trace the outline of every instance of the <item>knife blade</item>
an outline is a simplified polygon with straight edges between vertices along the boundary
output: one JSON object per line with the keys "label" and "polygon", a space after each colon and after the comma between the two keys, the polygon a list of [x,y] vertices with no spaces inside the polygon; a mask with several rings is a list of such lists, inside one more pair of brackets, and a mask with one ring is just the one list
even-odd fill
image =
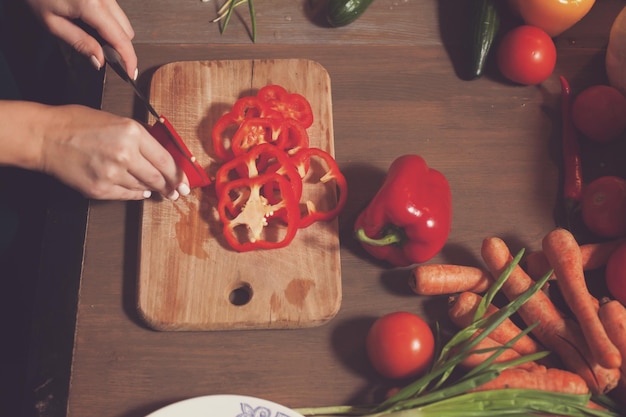
{"label": "knife blade", "polygon": [[[196,158],[186,146],[172,125],[164,116],[159,114],[154,108],[138,87],[134,80],[127,74],[124,61],[118,52],[110,44],[103,44],[102,46],[107,63],[121,79],[130,84],[136,95],[149,111],[157,120],[149,130],[152,135],[167,149],[181,167],[187,176],[191,187],[198,186],[205,186],[210,184],[210,180],[206,172],[199,164]],[[174,149],[167,145],[171,143],[174,145]],[[193,169],[193,176],[189,168]]]}
{"label": "knife blade", "polygon": [[151,114],[158,120],[160,117],[159,113],[154,109],[147,98],[142,93],[133,79],[127,74],[124,61],[117,51],[111,46],[105,43],[102,47],[106,61],[109,65],[116,73],[121,78],[126,82],[132,86],[136,95],[143,103]]}

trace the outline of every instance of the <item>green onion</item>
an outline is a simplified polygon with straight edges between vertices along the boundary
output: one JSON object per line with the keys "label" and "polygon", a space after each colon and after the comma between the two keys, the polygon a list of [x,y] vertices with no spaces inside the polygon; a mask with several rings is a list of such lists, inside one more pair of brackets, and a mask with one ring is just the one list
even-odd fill
{"label": "green onion", "polygon": [[227,0],[220,8],[217,13],[219,15],[212,22],[218,22],[223,20],[223,22],[220,29],[220,33],[224,33],[232,15],[234,8],[243,4],[248,4],[249,13],[250,13],[252,33],[252,41],[256,43],[256,15],[254,7],[253,0]]}
{"label": "green onion", "polygon": [[512,315],[531,297],[542,288],[551,275],[550,271],[525,292],[489,316],[485,316],[487,308],[519,262],[524,254],[523,249],[513,259],[498,279],[485,294],[472,323],[459,331],[439,349],[439,354],[428,372],[380,404],[367,407],[339,406],[295,409],[304,416],[332,417],[347,416],[378,417],[469,417],[554,415],[576,417],[616,417],[620,415],[609,406],[608,411],[593,409],[587,406],[592,395],[578,395],[527,389],[505,389],[478,391],[471,390],[497,377],[502,370],[545,357],[550,352],[543,352],[500,363],[494,363],[495,359],[519,339],[533,330],[536,325],[530,326],[504,345],[497,348],[476,350],[480,352],[494,351],[491,358],[451,383],[450,377],[456,368],[473,350],[479,342],[485,338],[501,323]]}

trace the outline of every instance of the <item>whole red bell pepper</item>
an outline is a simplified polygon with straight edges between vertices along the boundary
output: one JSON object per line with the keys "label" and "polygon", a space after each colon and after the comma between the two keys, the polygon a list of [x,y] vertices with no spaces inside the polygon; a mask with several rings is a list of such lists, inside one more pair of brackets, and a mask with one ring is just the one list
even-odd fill
{"label": "whole red bell pepper", "polygon": [[356,237],[367,252],[376,258],[387,261],[396,266],[408,266],[412,264],[425,262],[435,256],[443,247],[448,238],[451,227],[452,215],[452,200],[450,186],[444,175],[438,171],[429,167],[423,158],[417,155],[403,155],[394,160],[389,169],[384,183],[367,207],[360,214],[355,223]]}

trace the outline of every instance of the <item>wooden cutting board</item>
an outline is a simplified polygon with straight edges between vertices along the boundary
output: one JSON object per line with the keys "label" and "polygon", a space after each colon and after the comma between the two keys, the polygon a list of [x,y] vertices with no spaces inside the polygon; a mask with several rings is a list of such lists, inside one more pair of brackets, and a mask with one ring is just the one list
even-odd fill
{"label": "wooden cutting board", "polygon": [[[212,330],[309,327],[323,324],[337,314],[341,301],[341,271],[337,220],[316,223],[308,228],[299,230],[293,242],[285,248],[238,253],[229,248],[223,237],[216,209],[216,199],[213,185],[205,188],[192,190],[192,194],[175,202],[154,198],[143,202],[139,253],[138,308],[141,316],[150,327],[157,330]],[[334,153],[330,76],[320,64],[310,60],[286,59],[278,60],[192,61],[171,63],[157,69],[151,81],[150,100],[154,108],[168,118],[204,168],[213,176],[219,165],[212,157],[211,130],[214,123],[239,97],[255,94],[263,85],[278,84],[290,91],[302,94],[310,101],[314,114],[314,124],[308,129],[310,145]]]}

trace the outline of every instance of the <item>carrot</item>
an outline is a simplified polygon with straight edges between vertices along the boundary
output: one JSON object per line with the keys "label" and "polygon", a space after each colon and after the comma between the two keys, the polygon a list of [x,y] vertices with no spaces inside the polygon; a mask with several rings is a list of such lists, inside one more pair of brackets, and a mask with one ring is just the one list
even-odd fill
{"label": "carrot", "polygon": [[[600,320],[613,344],[614,344],[621,354],[623,358],[626,357],[626,307],[618,301],[604,297],[600,302],[599,315]],[[623,360],[620,368],[622,372],[622,376],[626,376],[626,361]]]}
{"label": "carrot", "polygon": [[[616,386],[619,380],[620,374],[619,369],[610,369],[600,366],[591,355],[583,335],[577,323],[571,319],[566,319],[544,292],[539,291],[517,310],[519,315],[527,325],[539,323],[532,331],[540,343],[553,352],[563,361],[565,367],[583,378],[593,393],[606,393]],[[491,273],[498,277],[513,259],[507,246],[501,239],[494,237],[484,239],[481,251],[482,257]],[[502,290],[507,298],[513,300],[535,283],[518,264],[503,285]]]}
{"label": "carrot", "polygon": [[[462,328],[469,326],[471,324],[478,306],[482,300],[481,295],[470,292],[464,292],[458,295],[450,297],[448,303],[448,314],[453,323]],[[503,345],[509,342],[522,331],[511,319],[507,319],[489,333],[489,337]],[[520,356],[537,353],[545,350],[541,345],[528,335],[524,335],[511,346]],[[492,304],[487,307],[486,315],[488,316],[498,311],[498,308]]]}
{"label": "carrot", "polygon": [[589,393],[589,389],[585,381],[578,374],[565,370],[554,368],[537,367],[532,369],[512,368],[503,370],[499,376],[492,380],[472,390],[477,391],[514,388],[521,389],[533,389],[545,391],[584,395]]}
{"label": "carrot", "polygon": [[587,271],[599,268],[605,265],[613,252],[626,240],[622,238],[604,242],[585,244],[581,245],[581,252],[583,260],[583,268]]}
{"label": "carrot", "polygon": [[486,291],[493,282],[492,278],[489,272],[481,268],[468,266],[444,264],[426,264],[415,267],[409,279],[409,285],[416,294],[421,295],[434,295],[451,294],[465,291],[482,292]]}
{"label": "carrot", "polygon": [[562,228],[557,228],[548,233],[542,241],[542,248],[554,270],[561,291],[565,300],[577,319],[584,336],[595,360],[602,366],[609,368],[619,368],[622,361],[621,354],[609,338],[598,316],[597,304],[591,301],[591,295],[588,290],[585,279],[580,248],[571,232]]}
{"label": "carrot", "polygon": [[[622,243],[626,241],[626,239],[616,239],[614,240],[580,245],[580,249],[582,258],[583,271],[590,271],[605,266],[610,256],[617,247]],[[543,276],[552,268],[544,252],[540,250],[527,254],[525,258],[526,268],[529,275],[535,279],[539,279]]]}
{"label": "carrot", "polygon": [[[483,363],[487,360],[495,353],[496,349],[503,347],[503,344],[493,339],[490,334],[479,342],[476,345],[468,355],[460,363],[461,366],[467,369],[471,369]],[[512,348],[506,349],[493,360],[493,363],[500,363],[512,360],[520,359],[522,356],[517,351]],[[537,367],[544,367],[535,362],[531,361],[515,366],[524,369],[529,369]]]}
{"label": "carrot", "polygon": [[[552,268],[545,254],[542,250],[538,250],[527,254],[524,259],[525,264],[525,268],[527,272],[533,279],[537,280],[542,277],[552,269]],[[553,273],[550,279],[554,279],[555,277]]]}
{"label": "carrot", "polygon": [[[543,251],[538,251],[530,253],[526,257],[526,269],[528,274],[534,279],[539,279],[549,272],[552,268],[548,259]],[[599,301],[594,296],[590,295],[590,300],[594,305],[597,311],[599,307]],[[591,253],[588,247],[589,245],[584,245],[580,246],[581,250],[581,254],[583,254],[583,248],[587,247],[585,254],[589,255]],[[553,272],[549,280],[556,280],[556,276]],[[587,270],[584,265],[585,260],[583,257],[583,269]],[[592,261],[589,257],[587,261]],[[547,289],[549,284],[545,284]],[[593,246],[597,246],[595,243]]]}

